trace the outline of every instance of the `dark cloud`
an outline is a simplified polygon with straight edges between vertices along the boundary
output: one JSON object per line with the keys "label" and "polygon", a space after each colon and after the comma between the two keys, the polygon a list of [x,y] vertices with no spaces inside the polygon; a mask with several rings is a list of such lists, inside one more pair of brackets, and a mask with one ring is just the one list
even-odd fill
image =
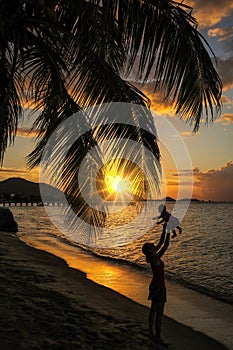
{"label": "dark cloud", "polygon": [[233,201],[233,161],[229,161],[219,169],[212,169],[206,172],[201,172],[197,167],[194,172],[195,181],[193,195],[195,197],[206,200],[227,201]]}
{"label": "dark cloud", "polygon": [[233,87],[233,57],[231,57],[225,60],[219,59],[218,60],[218,65],[217,69],[219,73],[221,79],[223,83],[223,91],[225,91]]}
{"label": "dark cloud", "polygon": [[168,187],[177,189],[179,185],[184,188],[192,186],[192,178],[194,179],[193,188],[193,192],[192,197],[197,198],[201,200],[224,201],[233,201],[233,161],[230,160],[224,165],[219,169],[213,169],[203,172],[197,167],[192,170],[185,169],[180,171],[179,174],[174,171],[171,178],[168,179],[167,183]]}

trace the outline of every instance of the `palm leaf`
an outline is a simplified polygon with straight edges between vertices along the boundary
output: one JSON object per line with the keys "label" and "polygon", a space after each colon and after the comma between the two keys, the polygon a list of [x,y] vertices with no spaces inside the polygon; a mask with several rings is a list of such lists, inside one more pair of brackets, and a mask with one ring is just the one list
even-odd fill
{"label": "palm leaf", "polygon": [[[102,19],[105,28],[112,18],[117,18],[118,36],[127,53],[127,61],[123,63],[128,76],[133,67],[136,71],[136,79],[142,80],[144,84],[149,80],[154,82],[154,90],[162,93],[165,99],[174,104],[177,114],[194,125],[194,131],[198,129],[202,116],[208,121],[209,114],[211,122],[220,113],[222,84],[210,57],[213,53],[208,45],[197,29],[197,22],[191,14],[191,7],[174,1],[157,1],[147,0],[143,1],[131,0],[116,0],[111,2],[107,1],[101,2]],[[139,55],[139,63],[137,67],[134,66],[136,60]],[[91,1],[96,5],[100,5],[99,1]]]}
{"label": "palm leaf", "polygon": [[[198,31],[196,21],[191,14],[191,8],[175,1],[151,0],[64,0],[47,2],[42,12],[36,10],[35,2],[29,0],[25,3],[19,2],[11,8],[4,0],[0,13],[1,64],[0,73],[0,124],[2,139],[0,146],[1,161],[8,143],[13,141],[17,129],[18,119],[21,115],[22,91],[28,91],[24,97],[32,103],[33,108],[40,113],[33,127],[40,130],[35,149],[29,156],[29,163],[31,167],[39,164],[43,157],[44,166],[49,165],[47,174],[52,182],[58,173],[61,178],[61,187],[77,216],[92,226],[102,226],[105,218],[106,211],[101,212],[92,208],[87,202],[92,200],[92,191],[88,191],[88,186],[96,181],[91,166],[105,160],[100,144],[109,141],[109,151],[116,162],[116,170],[120,172],[122,167],[132,171],[133,164],[138,197],[146,195],[159,186],[159,153],[155,129],[150,111],[146,107],[151,103],[143,93],[126,80],[132,71],[136,71],[135,80],[143,83],[152,82],[155,90],[160,92],[164,98],[173,104],[178,115],[192,124],[196,132],[202,117],[212,121],[219,112],[222,85],[213,65],[210,48]],[[69,117],[81,109],[100,104],[103,114],[101,118],[97,110],[80,113],[76,123],[71,123]],[[124,115],[120,107],[118,112],[108,115],[114,102],[126,102],[130,107]],[[79,184],[78,177],[84,159],[90,180]],[[76,132],[80,135],[63,159],[63,155]],[[104,180],[104,166],[98,175],[100,182]],[[51,22],[48,15],[48,10],[52,10],[55,20]],[[90,197],[87,201],[82,194],[87,192]],[[136,152],[134,144],[141,146]],[[92,154],[94,147],[98,152]],[[143,181],[141,173],[145,175]]]}
{"label": "palm leaf", "polygon": [[[148,122],[147,130],[143,129],[146,116],[150,121],[150,111],[144,107],[122,104],[116,105],[111,103],[97,108],[85,110],[71,118],[63,119],[63,123],[58,124],[56,129],[46,142],[41,163],[43,175],[54,186],[62,190],[66,196],[69,206],[64,208],[64,216],[71,230],[78,232],[79,238],[84,241],[87,236],[85,222],[87,223],[91,233],[89,233],[92,243],[98,238],[108,213],[108,207],[105,200],[100,201],[97,192],[103,191],[106,186],[104,181],[105,173],[104,169],[107,162],[105,148],[102,143],[108,142],[108,156],[113,160],[115,171],[119,174],[123,172],[133,175],[136,202],[140,209],[140,198],[148,199],[148,193],[153,196],[159,188],[160,167],[158,162],[159,156],[156,134],[152,134],[154,127],[152,122],[150,129]],[[120,116],[125,123],[116,123]],[[46,137],[42,135],[42,142]],[[135,147],[135,143],[141,147]],[[99,189],[96,191],[99,182]]]}
{"label": "palm leaf", "polygon": [[0,142],[0,162],[2,165],[4,153],[8,145],[12,144],[17,131],[18,123],[19,119],[22,118],[22,110],[21,103],[22,99],[21,92],[21,88],[22,84],[20,75],[17,71],[17,43],[11,44],[4,47],[2,49],[0,61],[0,133],[1,137]]}

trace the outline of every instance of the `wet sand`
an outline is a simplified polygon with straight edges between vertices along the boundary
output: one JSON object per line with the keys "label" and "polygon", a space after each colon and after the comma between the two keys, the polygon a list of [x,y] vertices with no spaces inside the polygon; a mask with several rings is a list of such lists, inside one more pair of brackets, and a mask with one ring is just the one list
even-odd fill
{"label": "wet sand", "polygon": [[[148,292],[148,288],[151,278],[151,272],[148,273],[144,270],[137,269],[129,264],[123,264],[111,259],[97,257],[75,246],[67,244],[55,238],[38,234],[36,235],[19,235],[27,244],[39,249],[49,252],[65,260],[69,266],[81,270],[86,273],[87,278],[97,283],[112,289],[138,303],[149,307],[151,302],[147,300]],[[167,291],[168,301],[165,307],[165,315],[181,323],[207,335],[223,344],[230,349],[233,349],[233,305],[213,298],[201,293],[185,287],[166,278]]]}
{"label": "wet sand", "polygon": [[[90,349],[115,350],[160,349],[148,337],[147,327],[148,307],[141,305],[110,289],[102,286],[88,279],[85,273],[73,268],[69,267],[65,261],[51,254],[28,246],[19,240],[17,236],[13,234],[1,232],[0,237],[1,276],[0,283],[0,329],[1,349],[6,350],[31,349],[53,349],[86,350]],[[223,350],[228,348],[206,335],[180,323],[168,317],[163,318],[163,337],[170,344],[169,348],[176,350]],[[80,267],[86,262],[82,260]]]}

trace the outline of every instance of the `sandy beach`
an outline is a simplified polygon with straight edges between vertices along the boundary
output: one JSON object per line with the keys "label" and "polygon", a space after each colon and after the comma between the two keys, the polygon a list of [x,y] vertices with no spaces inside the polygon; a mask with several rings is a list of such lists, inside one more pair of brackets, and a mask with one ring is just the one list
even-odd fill
{"label": "sandy beach", "polygon": [[[85,273],[69,267],[65,261],[51,254],[28,246],[19,240],[15,234],[0,232],[1,277],[0,294],[1,349],[6,350],[28,349],[32,350],[41,349],[85,349],[114,349],[118,350],[159,349],[148,337],[147,324],[148,308],[135,302],[108,288],[102,286],[88,279]],[[180,350],[223,350],[227,348],[215,340],[182,324],[177,322],[170,318],[164,316],[163,325],[163,337],[170,344],[169,349]]]}

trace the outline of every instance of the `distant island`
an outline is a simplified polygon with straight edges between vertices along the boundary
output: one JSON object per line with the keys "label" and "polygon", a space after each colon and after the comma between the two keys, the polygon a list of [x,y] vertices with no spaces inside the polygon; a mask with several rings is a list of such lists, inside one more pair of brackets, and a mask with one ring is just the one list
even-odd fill
{"label": "distant island", "polygon": [[[3,201],[5,200],[10,201],[10,200],[15,201],[27,201],[42,202],[40,191],[41,187],[46,195],[46,199],[50,201],[60,201],[62,197],[62,192],[55,188],[50,185],[43,183],[37,183],[18,177],[12,177],[14,178],[9,178],[0,182],[0,200]],[[177,201],[174,198],[168,196],[161,199],[157,199],[154,201],[175,202]],[[197,199],[188,199],[186,198],[179,201],[190,201],[201,202]],[[145,199],[135,197],[134,199],[141,201],[145,201]]]}
{"label": "distant island", "polygon": [[26,180],[22,178],[10,178],[0,182],[0,200],[4,202],[4,201],[25,202],[42,202],[40,191],[40,188],[42,188],[45,195],[45,199],[49,201],[61,201],[63,197],[61,191],[47,184],[43,183],[40,184]]}
{"label": "distant island", "polygon": [[[12,177],[14,178],[9,178],[0,182],[0,202],[8,201],[19,202],[42,202],[40,191],[42,188],[46,200],[52,202],[50,201],[58,202],[64,200],[63,192],[57,189],[50,185],[43,183],[37,183],[18,177]],[[177,200],[169,196],[159,199],[153,199],[148,201],[179,202],[183,202],[188,201],[196,203],[232,203],[227,201],[212,201],[210,200],[206,201],[195,198],[185,198]],[[136,198],[136,200],[145,201],[145,200],[140,198]]]}
{"label": "distant island", "polygon": [[176,202],[176,201],[180,202],[184,201],[199,202],[204,202],[204,201],[194,198],[185,198],[177,200],[171,197],[168,196],[160,199],[153,200],[151,201],[156,201],[171,202]]}

